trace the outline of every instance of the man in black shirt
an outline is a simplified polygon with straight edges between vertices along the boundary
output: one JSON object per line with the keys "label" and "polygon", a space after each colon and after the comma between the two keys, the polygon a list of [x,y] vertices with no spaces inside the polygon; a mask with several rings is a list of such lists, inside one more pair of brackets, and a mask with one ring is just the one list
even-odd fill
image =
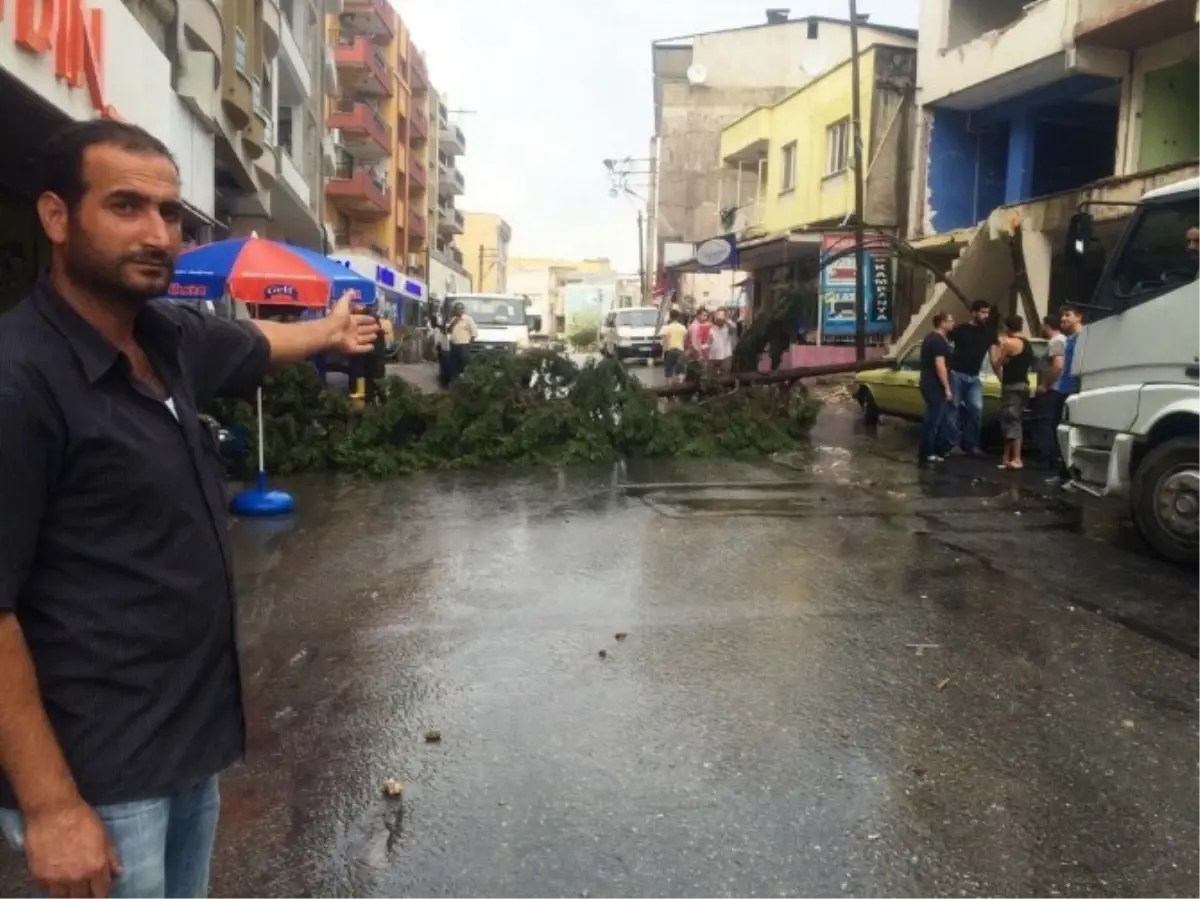
{"label": "man in black shirt", "polygon": [[950,360],[951,385],[953,392],[952,408],[948,420],[954,437],[953,442],[973,457],[983,455],[980,448],[983,402],[980,375],[984,361],[997,338],[995,329],[989,322],[990,307],[986,301],[978,300],[971,305],[971,320],[953,328],[948,336],[954,347]]}
{"label": "man in black shirt", "polygon": [[167,292],[182,241],[179,173],[165,145],[138,127],[104,119],[69,126],[42,151],[46,179],[36,209],[51,248],[49,274],[23,303],[0,319],[0,732],[0,830],[24,855],[36,889],[51,896],[205,896],[219,803],[216,775],[244,754],[245,727],[236,638],[236,613],[220,454],[197,413],[217,395],[252,391],[272,365],[300,361],[320,351],[366,352],[377,327],[342,298],[327,317],[306,323],[234,322],[154,300]]}
{"label": "man in black shirt", "polygon": [[933,319],[934,330],[923,340],[920,356],[920,389],[925,408],[917,465],[924,467],[940,461],[949,444],[946,438],[946,422],[953,396],[948,365],[952,350],[946,335],[953,326],[953,318],[947,313],[937,313]]}

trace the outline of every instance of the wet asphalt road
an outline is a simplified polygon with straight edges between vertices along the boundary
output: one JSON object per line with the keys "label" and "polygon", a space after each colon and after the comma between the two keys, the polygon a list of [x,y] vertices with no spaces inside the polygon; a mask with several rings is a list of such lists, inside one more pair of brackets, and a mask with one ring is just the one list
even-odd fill
{"label": "wet asphalt road", "polygon": [[[308,480],[293,483],[300,511],[290,526],[241,521],[234,525],[251,734],[249,761],[225,777],[214,895],[1196,895],[1198,879],[1196,577],[1146,558],[1110,509],[1040,497],[961,461],[941,474],[918,474],[910,464],[911,430],[887,426],[866,435],[845,408],[824,412],[811,451],[774,463],[669,463],[598,470],[429,476],[381,484]],[[379,782],[393,776],[407,785],[401,803],[380,796]],[[5,895],[20,885],[10,861],[0,874]]]}

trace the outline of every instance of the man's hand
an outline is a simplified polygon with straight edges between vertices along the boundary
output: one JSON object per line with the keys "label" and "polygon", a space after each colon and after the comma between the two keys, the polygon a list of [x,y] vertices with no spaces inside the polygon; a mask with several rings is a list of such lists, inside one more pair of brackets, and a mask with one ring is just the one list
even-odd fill
{"label": "man's hand", "polygon": [[337,302],[325,320],[330,329],[328,350],[354,355],[371,352],[381,327],[374,317],[362,313],[362,306],[352,304],[353,292],[347,291]]}
{"label": "man's hand", "polygon": [[947,402],[953,402],[953,392],[952,388],[948,387],[944,391],[945,398]]}
{"label": "man's hand", "polygon": [[113,879],[121,873],[120,860],[104,825],[90,806],[78,799],[72,803],[25,815],[24,850],[31,876],[39,892],[54,897],[108,897]]}
{"label": "man's hand", "polygon": [[1049,390],[1045,384],[1039,384],[1036,388],[1035,395],[1042,395],[1044,394]]}

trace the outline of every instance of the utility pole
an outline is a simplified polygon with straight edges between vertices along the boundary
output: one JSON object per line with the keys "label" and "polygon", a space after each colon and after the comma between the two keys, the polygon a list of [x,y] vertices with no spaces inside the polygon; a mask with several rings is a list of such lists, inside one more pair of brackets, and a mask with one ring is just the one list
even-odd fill
{"label": "utility pole", "polygon": [[638,234],[639,278],[641,294],[640,304],[646,305],[649,299],[647,287],[647,275],[645,259],[644,222],[643,213],[639,208],[637,215]]}
{"label": "utility pole", "polygon": [[483,292],[484,266],[485,248],[482,242],[479,246],[478,257],[478,281],[477,292]]}
{"label": "utility pole", "polygon": [[865,234],[864,215],[864,176],[862,159],[860,77],[857,0],[849,0],[851,71],[852,106],[851,115],[851,136],[853,152],[854,196],[854,232],[856,265],[855,278],[855,348],[857,361],[866,360],[866,337],[864,249]]}

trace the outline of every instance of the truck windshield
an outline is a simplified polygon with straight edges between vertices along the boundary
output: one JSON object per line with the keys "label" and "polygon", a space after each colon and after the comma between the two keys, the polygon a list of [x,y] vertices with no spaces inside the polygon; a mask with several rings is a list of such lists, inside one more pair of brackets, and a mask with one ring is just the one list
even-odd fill
{"label": "truck windshield", "polygon": [[450,311],[458,303],[462,303],[465,307],[467,315],[478,325],[516,326],[525,324],[524,302],[515,298],[450,296],[447,302]]}
{"label": "truck windshield", "polygon": [[623,309],[616,314],[616,327],[651,328],[657,326],[658,310],[654,308]]}
{"label": "truck windshield", "polygon": [[1185,199],[1148,206],[1116,262],[1113,277],[1118,294],[1126,297],[1161,288],[1179,286],[1196,280],[1198,268],[1197,246],[1200,241],[1199,218],[1197,213],[1195,195]]}

